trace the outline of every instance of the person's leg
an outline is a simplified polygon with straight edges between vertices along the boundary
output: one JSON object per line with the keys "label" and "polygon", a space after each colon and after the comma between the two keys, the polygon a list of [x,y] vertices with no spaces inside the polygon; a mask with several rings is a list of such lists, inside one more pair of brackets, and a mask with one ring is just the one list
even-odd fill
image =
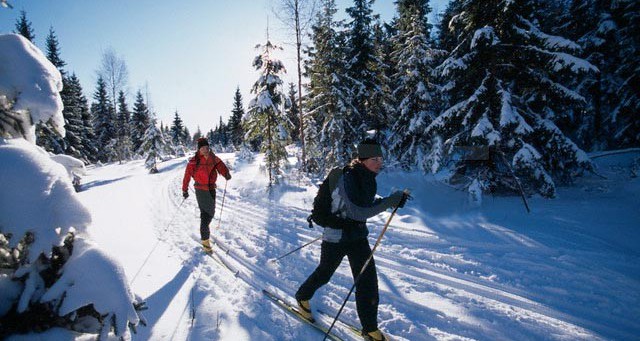
{"label": "person's leg", "polygon": [[299,301],[306,301],[311,299],[316,291],[322,286],[328,282],[335,271],[340,264],[344,255],[344,249],[337,243],[331,243],[323,241],[321,245],[321,254],[320,263],[314,271],[300,287],[294,297]]}
{"label": "person's leg", "polygon": [[[364,332],[367,333],[378,329],[377,320],[379,298],[378,291],[378,285],[376,269],[374,259],[372,258],[364,272],[356,284],[356,300],[357,312],[361,322]],[[354,282],[371,253],[371,249],[366,239],[351,242],[347,250],[347,254],[354,279]]]}
{"label": "person's leg", "polygon": [[201,210],[200,215],[200,228],[201,240],[205,241],[206,240],[208,241],[210,237],[210,230],[209,225],[213,218],[209,213],[203,210]]}

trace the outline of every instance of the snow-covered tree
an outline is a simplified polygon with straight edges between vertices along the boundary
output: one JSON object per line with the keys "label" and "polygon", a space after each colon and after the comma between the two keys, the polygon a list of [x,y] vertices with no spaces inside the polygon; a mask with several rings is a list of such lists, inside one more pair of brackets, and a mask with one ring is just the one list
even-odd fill
{"label": "snow-covered tree", "polygon": [[116,121],[117,151],[119,161],[127,160],[131,158],[134,149],[133,148],[130,137],[131,133],[130,125],[131,115],[127,105],[125,96],[123,91],[121,90],[118,95],[118,111]]}
{"label": "snow-covered tree", "polygon": [[83,94],[79,79],[74,75],[65,78],[63,91],[61,93],[64,106],[63,115],[65,119],[65,127],[66,133],[64,139],[66,148],[64,152],[66,154],[82,160],[86,163],[90,162],[93,151],[88,151],[84,144],[89,144],[93,141],[85,140],[86,136],[85,127],[82,115],[86,115],[88,111],[88,107],[86,99]]}
{"label": "snow-covered tree", "polygon": [[136,94],[136,99],[134,104],[133,111],[131,118],[131,134],[132,150],[138,154],[142,154],[140,149],[142,144],[145,139],[144,137],[151,124],[150,119],[150,114],[142,94],[139,89]]}
{"label": "snow-covered tree", "polygon": [[98,148],[98,159],[102,162],[106,162],[114,160],[117,156],[115,153],[116,130],[115,123],[115,114],[113,111],[113,106],[108,96],[106,84],[100,76],[97,81],[96,89],[93,96],[95,103],[92,103],[91,110],[94,122],[93,123],[94,130],[96,137],[96,144]]}
{"label": "snow-covered tree", "polygon": [[291,136],[292,142],[298,142],[300,135],[300,109],[298,106],[296,85],[293,83],[289,83],[289,90],[287,94],[288,98],[288,103],[291,103],[286,109],[287,125],[290,127],[289,136]]}
{"label": "snow-covered tree", "polygon": [[346,68],[348,77],[345,79],[352,82],[348,85],[351,91],[354,109],[353,113],[350,117],[351,125],[360,131],[365,131],[373,128],[374,122],[374,117],[369,109],[370,104],[369,100],[378,86],[378,81],[375,73],[373,69],[377,61],[374,52],[374,44],[372,26],[374,18],[371,6],[375,0],[353,0],[353,6],[347,8],[346,12],[351,19],[345,25],[347,37],[346,38],[345,59],[347,62]]}
{"label": "snow-covered tree", "polygon": [[243,105],[242,98],[239,87],[237,87],[234,97],[233,107],[231,116],[228,123],[228,127],[230,135],[231,142],[235,148],[239,148],[243,142],[244,131],[242,125],[242,119],[245,114]]}
{"label": "snow-covered tree", "polygon": [[[360,136],[364,133],[352,125],[351,116],[356,110],[353,104],[353,96],[348,84],[353,84],[348,78],[344,51],[345,37],[337,31],[340,24],[333,19],[337,10],[334,0],[323,1],[323,7],[318,13],[312,29],[312,45],[307,52],[309,58],[306,65],[306,72],[309,78],[308,89],[305,103],[307,111],[316,122],[319,129],[317,136],[320,153],[324,156],[322,160],[318,160],[318,165],[322,173],[327,169],[345,164],[350,161],[353,155],[353,142],[360,140]],[[312,138],[306,137],[305,145]]]}
{"label": "snow-covered tree", "polygon": [[395,109],[392,94],[392,82],[394,71],[394,67],[392,59],[391,29],[388,25],[384,25],[378,21],[373,26],[374,49],[375,59],[372,69],[376,82],[370,91],[370,96],[368,100],[367,114],[369,122],[369,129],[377,132],[376,140],[382,140],[382,134],[386,133],[392,120],[395,115]]}
{"label": "snow-covered tree", "polygon": [[14,33],[20,34],[34,44],[35,37],[34,30],[33,30],[31,22],[27,19],[26,15],[26,11],[22,10],[20,13],[20,18],[16,21],[15,25],[15,29]]}
{"label": "snow-covered tree", "polygon": [[0,198],[0,264],[3,274],[0,279],[0,339],[15,333],[25,333],[57,327],[94,333],[103,332],[101,336],[106,338],[112,330],[117,338],[130,338],[128,327],[137,325],[141,320],[135,308],[140,306],[130,289],[122,268],[90,241],[87,230],[92,218],[76,196],[67,171],[41,148],[35,146],[35,123],[50,121],[53,127],[63,133],[62,103],[59,94],[62,88],[62,78],[59,72],[32,43],[20,35],[0,35],[0,162],[2,166],[0,180],[3,194]]}
{"label": "snow-covered tree", "polygon": [[[520,181],[528,194],[536,192],[546,197],[554,197],[556,182],[566,183],[583,171],[592,167],[585,153],[562,132],[554,122],[572,108],[584,104],[584,98],[561,82],[571,73],[577,77],[584,73],[596,70],[591,64],[571,54],[579,49],[577,44],[565,38],[544,33],[537,27],[533,2],[524,0],[504,1],[474,1],[462,3],[457,19],[462,21],[459,42],[450,55],[436,70],[443,79],[448,108],[427,127],[426,135],[441,139],[445,157],[452,161],[453,170],[450,181],[466,188],[475,183],[486,192],[517,191]],[[519,178],[510,176],[512,170]]]}
{"label": "snow-covered tree", "polygon": [[145,166],[152,174],[158,172],[156,163],[158,159],[161,159],[163,151],[166,150],[166,144],[162,132],[156,125],[156,119],[153,117],[148,117],[149,123],[142,140],[142,143],[140,147],[143,154],[146,155],[145,162]]}
{"label": "snow-covered tree", "polygon": [[[431,11],[427,0],[403,0],[397,2],[399,16],[395,23],[396,27],[396,33],[392,39],[393,49],[392,56],[396,70],[392,80],[394,86],[392,96],[395,100],[396,115],[393,119],[391,138],[389,142],[390,152],[399,160],[401,165],[407,169],[415,166],[431,141],[431,137],[424,134],[426,128],[433,120],[437,112],[436,93],[436,88],[433,81],[432,67],[435,62],[436,53],[430,38],[431,25],[427,23],[427,15]],[[423,169],[431,168],[429,163],[416,165]]]}
{"label": "snow-covered tree", "polygon": [[281,163],[286,162],[286,152],[285,148],[288,138],[285,126],[286,118],[282,109],[286,101],[286,96],[281,89],[283,83],[280,76],[285,70],[281,61],[275,58],[274,51],[280,49],[268,40],[265,45],[256,45],[261,50],[259,55],[255,57],[252,65],[261,74],[252,87],[252,92],[256,96],[250,101],[244,124],[248,139],[255,139],[259,137],[263,140],[261,151],[265,153],[266,166],[269,173],[269,186],[279,181]]}
{"label": "snow-covered tree", "polygon": [[189,135],[177,110],[175,112],[173,121],[170,130],[171,139],[174,150],[180,153],[184,151],[189,138]]}

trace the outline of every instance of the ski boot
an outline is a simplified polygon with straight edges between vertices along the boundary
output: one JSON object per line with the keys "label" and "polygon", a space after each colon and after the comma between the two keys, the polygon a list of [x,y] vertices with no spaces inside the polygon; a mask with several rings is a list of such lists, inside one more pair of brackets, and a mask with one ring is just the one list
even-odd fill
{"label": "ski boot", "polygon": [[298,311],[302,317],[312,322],[315,322],[315,320],[312,314],[312,313],[309,300],[296,300],[298,305]]}
{"label": "ski boot", "polygon": [[208,254],[212,254],[213,252],[212,246],[211,245],[210,240],[206,239],[208,240],[202,240],[203,251]]}
{"label": "ski boot", "polygon": [[362,332],[365,341],[388,341],[389,339],[378,329],[374,330],[376,331],[366,332]]}

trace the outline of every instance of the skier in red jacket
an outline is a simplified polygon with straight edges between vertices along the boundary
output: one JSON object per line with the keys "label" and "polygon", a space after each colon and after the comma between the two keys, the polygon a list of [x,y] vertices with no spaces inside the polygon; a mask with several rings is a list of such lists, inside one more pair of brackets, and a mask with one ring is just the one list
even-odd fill
{"label": "skier in red jacket", "polygon": [[182,185],[183,197],[188,198],[188,188],[190,180],[193,176],[196,197],[200,211],[200,231],[202,244],[205,252],[212,253],[212,248],[210,242],[210,232],[209,225],[213,218],[215,210],[216,184],[218,173],[224,177],[227,181],[231,179],[230,173],[223,161],[210,150],[207,138],[199,138],[197,141],[197,151],[194,157],[189,160],[185,172]]}

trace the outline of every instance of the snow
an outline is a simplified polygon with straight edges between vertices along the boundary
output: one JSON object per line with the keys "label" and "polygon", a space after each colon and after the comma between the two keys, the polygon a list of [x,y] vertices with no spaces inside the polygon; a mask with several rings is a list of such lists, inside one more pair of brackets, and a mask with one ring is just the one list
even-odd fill
{"label": "snow", "polygon": [[479,42],[488,42],[487,45],[491,46],[496,45],[500,43],[499,37],[495,34],[494,28],[490,26],[486,26],[475,31],[470,45],[470,49],[474,50]]}
{"label": "snow", "polygon": [[[29,115],[34,123],[45,122],[51,119],[52,126],[64,136],[64,120],[62,116],[62,101],[58,93],[62,90],[62,78],[60,72],[47,59],[41,51],[25,38],[16,34],[5,34],[0,36],[0,97],[4,97],[10,101],[15,101],[13,109],[25,115]],[[35,143],[35,126],[31,126],[27,131],[27,140]]]}

